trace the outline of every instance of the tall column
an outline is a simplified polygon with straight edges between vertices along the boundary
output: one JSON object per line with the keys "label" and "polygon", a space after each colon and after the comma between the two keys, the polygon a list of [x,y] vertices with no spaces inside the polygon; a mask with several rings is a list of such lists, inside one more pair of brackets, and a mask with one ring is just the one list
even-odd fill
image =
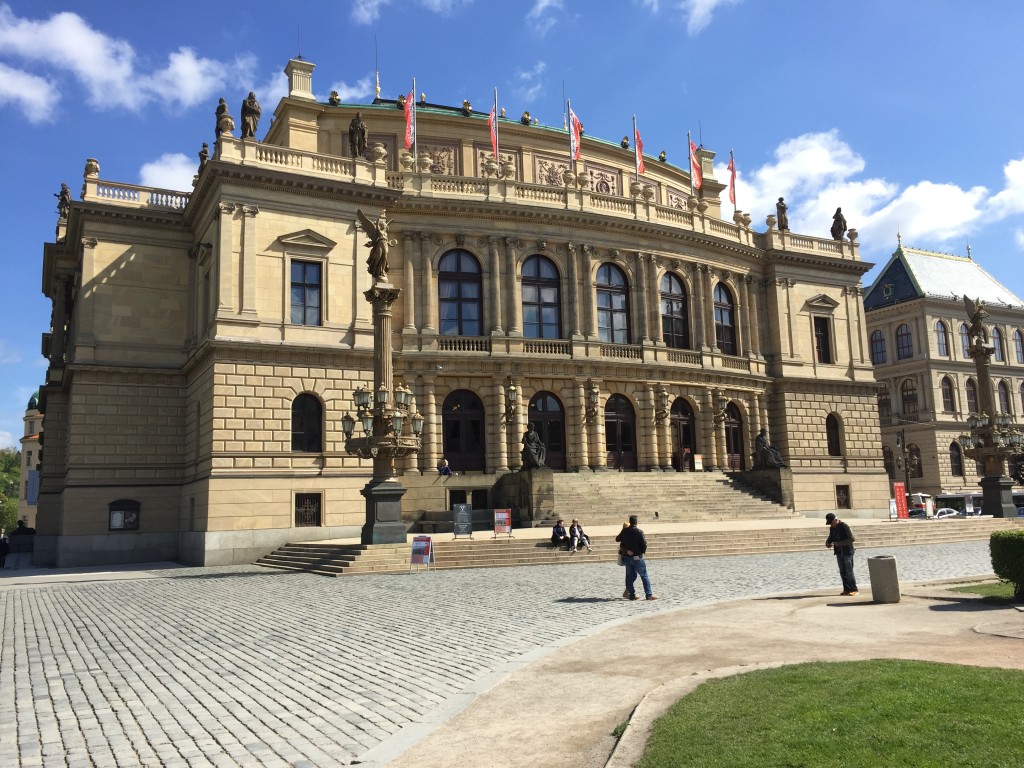
{"label": "tall column", "polygon": [[638,420],[637,449],[637,460],[638,468],[648,471],[658,470],[657,440],[656,436],[654,415],[655,411],[655,402],[654,387],[649,385],[643,390],[642,407]]}
{"label": "tall column", "polygon": [[704,335],[703,343],[704,349],[711,350],[716,348],[714,316],[714,306],[712,282],[712,268],[706,265],[700,265],[702,278],[701,282],[702,294]]}
{"label": "tall column", "polygon": [[761,331],[760,314],[758,296],[759,282],[749,274],[744,278],[747,285],[747,290],[749,298],[748,307],[748,317],[751,327],[750,331],[751,351],[757,357],[762,357],[761,340]]}
{"label": "tall column", "polygon": [[703,403],[701,410],[702,432],[705,436],[704,444],[706,447],[703,454],[704,468],[713,470],[718,467],[717,459],[718,453],[717,425],[714,420],[714,398],[711,389],[705,389],[701,398]]}
{"label": "tall column", "polygon": [[508,336],[522,337],[522,314],[521,293],[517,288],[517,247],[519,243],[515,237],[505,237],[504,241],[506,248],[506,303],[509,311],[507,316]]}
{"label": "tall column", "polygon": [[202,303],[199,299],[200,292],[197,275],[197,260],[203,252],[203,246],[197,243],[189,251],[188,290],[188,303],[186,319],[186,346],[191,347],[195,344],[197,331],[199,307]]}
{"label": "tall column", "polygon": [[243,225],[241,249],[241,270],[242,274],[241,289],[241,315],[257,316],[255,293],[256,295],[256,237],[255,218],[259,211],[258,207],[253,205],[242,205]]}
{"label": "tall column", "polygon": [[416,333],[416,311],[417,303],[415,299],[415,261],[413,253],[414,232],[403,232],[403,301],[404,317],[403,332],[410,333]]}
{"label": "tall column", "polygon": [[599,338],[597,318],[596,293],[592,277],[593,247],[586,245],[581,245],[582,271],[582,284],[579,288],[579,298],[585,308],[586,316],[587,338],[595,341]]}
{"label": "tall column", "polygon": [[[669,411],[657,429],[658,437],[659,458],[660,468],[664,471],[672,471],[671,460],[671,415]],[[669,398],[669,405],[671,406],[672,397]],[[680,456],[680,462],[684,457]]]}
{"label": "tall column", "polygon": [[646,287],[647,255],[641,252],[636,252],[635,259],[637,273],[633,283],[633,292],[636,302],[636,314],[639,320],[638,337],[641,344],[651,342],[648,328],[649,324],[648,299]]}
{"label": "tall column", "polygon": [[581,302],[576,298],[582,295],[578,269],[578,247],[570,241],[566,244],[567,254],[567,290],[563,306],[567,306],[571,339],[582,339],[580,319]]}
{"label": "tall column", "polygon": [[649,299],[649,327],[651,339],[654,344],[663,344],[663,337],[660,307],[660,294],[658,274],[658,260],[654,254],[648,254],[648,278],[646,288]]}
{"label": "tall column", "polygon": [[440,439],[441,431],[436,410],[435,392],[436,380],[432,377],[420,377],[420,391],[418,399],[423,409],[424,425],[422,437],[422,447],[420,453],[420,468],[422,472],[429,473],[437,469],[442,448]]}
{"label": "tall column", "polygon": [[[589,452],[590,468],[597,470],[607,469],[607,455],[605,449],[605,438],[604,407],[603,396],[599,394],[596,414],[589,431]],[[599,383],[595,382],[596,387],[601,388]]]}
{"label": "tall column", "polygon": [[488,237],[488,269],[489,273],[488,280],[491,295],[489,300],[491,320],[490,327],[490,335],[503,335],[502,322],[501,279],[498,246],[500,238],[492,235]]}
{"label": "tall column", "polygon": [[750,284],[750,280],[749,276],[743,276],[738,278],[737,283],[741,296],[742,305],[741,322],[743,345],[743,349],[740,353],[749,357],[753,356],[753,346],[752,341],[753,327],[754,319],[751,311]]}
{"label": "tall column", "polygon": [[493,394],[496,405],[491,423],[497,425],[495,442],[496,448],[495,461],[493,465],[499,473],[508,471],[508,436],[509,426],[505,420],[505,390],[501,381],[496,381],[493,386]]}
{"label": "tall column", "polygon": [[216,275],[217,315],[232,311],[232,291],[230,277],[233,258],[233,219],[236,205],[232,203],[221,203],[218,208],[219,218],[219,223]]}
{"label": "tall column", "polygon": [[575,385],[575,397],[577,404],[576,418],[571,419],[571,447],[570,451],[572,458],[569,468],[575,472],[589,467],[588,434],[588,427],[586,415],[587,396],[585,382],[577,381]]}
{"label": "tall column", "polygon": [[437,329],[435,322],[437,318],[437,296],[434,284],[433,270],[430,255],[430,248],[431,234],[420,232],[420,261],[422,272],[422,299],[423,311],[421,331],[425,333],[437,334]]}
{"label": "tall column", "polygon": [[694,264],[690,272],[691,278],[689,293],[692,305],[689,310],[693,325],[693,348],[698,349],[706,348],[704,333],[704,308],[703,285],[703,266]]}
{"label": "tall column", "polygon": [[791,289],[795,284],[794,280],[784,278],[780,278],[777,282],[785,290],[785,308],[786,316],[787,336],[789,348],[789,354],[790,358],[796,357],[796,351],[794,335],[792,306],[791,305]]}

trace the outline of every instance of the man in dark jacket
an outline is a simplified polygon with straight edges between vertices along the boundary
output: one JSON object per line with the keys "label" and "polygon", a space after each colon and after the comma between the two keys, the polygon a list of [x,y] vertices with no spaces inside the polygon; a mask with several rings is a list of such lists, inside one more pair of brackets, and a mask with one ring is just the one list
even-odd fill
{"label": "man in dark jacket", "polygon": [[647,600],[656,600],[648,575],[644,556],[647,549],[647,543],[643,531],[637,527],[638,519],[636,515],[631,515],[629,519],[629,526],[621,531],[616,538],[616,542],[620,542],[626,567],[625,580],[626,589],[622,597],[632,600],[638,599],[635,593],[635,579],[639,575],[643,585]]}
{"label": "man in dark jacket", "polygon": [[853,543],[855,539],[849,525],[842,521],[833,513],[828,513],[825,518],[830,530],[826,543],[826,547],[833,549],[843,585],[842,595],[847,596],[857,595],[858,591],[854,571],[854,548]]}

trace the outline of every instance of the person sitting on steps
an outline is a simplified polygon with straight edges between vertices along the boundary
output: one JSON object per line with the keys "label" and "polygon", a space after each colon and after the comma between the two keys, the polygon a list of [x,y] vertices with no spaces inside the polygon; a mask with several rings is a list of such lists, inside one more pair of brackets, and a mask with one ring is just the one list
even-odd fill
{"label": "person sitting on steps", "polygon": [[588,552],[592,551],[589,539],[584,532],[581,524],[578,519],[573,519],[569,528],[570,542],[570,552],[576,552],[579,545],[586,546]]}
{"label": "person sitting on steps", "polygon": [[564,526],[564,520],[559,518],[553,527],[551,538],[552,547],[558,549],[563,543],[568,547],[570,543],[570,539]]}

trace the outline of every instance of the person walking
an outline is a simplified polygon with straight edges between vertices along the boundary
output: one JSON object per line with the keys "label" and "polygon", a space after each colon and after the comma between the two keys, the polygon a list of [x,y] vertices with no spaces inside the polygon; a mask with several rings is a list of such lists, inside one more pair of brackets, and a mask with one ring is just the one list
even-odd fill
{"label": "person walking", "polygon": [[638,520],[637,515],[630,515],[629,520],[629,525],[617,535],[616,540],[624,551],[625,567],[625,590],[622,597],[632,600],[639,599],[635,592],[635,577],[640,576],[647,600],[656,600],[647,571],[646,562],[644,558],[647,548],[647,544],[644,532],[637,526]]}
{"label": "person walking", "polygon": [[854,571],[854,555],[855,549],[853,545],[855,538],[849,525],[841,520],[833,513],[828,513],[825,518],[827,524],[830,528],[830,532],[826,541],[826,547],[832,549],[836,557],[837,563],[843,586],[842,596],[856,596],[858,592]]}

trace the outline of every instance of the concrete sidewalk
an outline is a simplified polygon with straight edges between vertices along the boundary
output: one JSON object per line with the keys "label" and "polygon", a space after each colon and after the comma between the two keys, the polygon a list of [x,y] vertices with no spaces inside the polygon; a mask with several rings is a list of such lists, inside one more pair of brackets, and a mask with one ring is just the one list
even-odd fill
{"label": "concrete sidewalk", "polygon": [[[653,721],[673,703],[707,679],[740,673],[757,668],[812,661],[841,661],[880,658],[899,658],[1024,669],[1024,611],[1011,607],[991,607],[972,596],[951,592],[938,585],[903,586],[903,600],[897,604],[874,604],[866,584],[858,597],[839,597],[838,592],[784,595],[657,614],[613,627],[556,649],[507,677],[416,744],[386,744],[363,758],[397,768],[440,768],[451,765],[456,755],[460,764],[495,768],[595,766],[626,768],[640,760]],[[611,732],[626,720],[630,722],[617,746]],[[390,755],[400,748],[404,753],[387,763]]]}

